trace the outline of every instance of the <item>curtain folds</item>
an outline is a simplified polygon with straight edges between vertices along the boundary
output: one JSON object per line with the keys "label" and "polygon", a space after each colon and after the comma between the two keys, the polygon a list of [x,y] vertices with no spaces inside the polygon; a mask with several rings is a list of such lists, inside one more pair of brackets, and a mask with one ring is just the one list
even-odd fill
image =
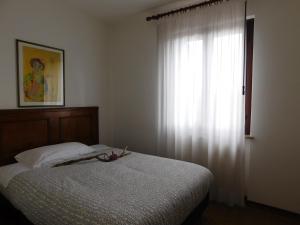
{"label": "curtain folds", "polygon": [[232,0],[215,6],[196,9],[189,12],[159,20],[158,27],[159,67],[159,92],[158,143],[159,155],[182,160],[190,161],[208,167],[213,173],[215,178],[211,193],[212,199],[230,204],[243,204],[244,192],[244,97],[242,93],[244,62],[244,37],[245,15],[245,1]]}

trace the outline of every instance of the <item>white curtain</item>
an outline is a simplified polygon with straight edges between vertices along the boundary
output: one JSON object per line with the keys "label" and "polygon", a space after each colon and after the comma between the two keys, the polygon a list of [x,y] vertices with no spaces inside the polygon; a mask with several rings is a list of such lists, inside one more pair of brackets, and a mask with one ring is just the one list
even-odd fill
{"label": "white curtain", "polygon": [[159,107],[158,132],[159,154],[167,157],[194,162],[209,168],[214,173],[214,183],[211,193],[212,199],[230,204],[243,204],[244,192],[244,98],[242,94],[244,59],[244,35],[245,13],[245,2],[238,0],[230,0],[211,7],[201,8],[159,20],[158,27],[159,65]]}

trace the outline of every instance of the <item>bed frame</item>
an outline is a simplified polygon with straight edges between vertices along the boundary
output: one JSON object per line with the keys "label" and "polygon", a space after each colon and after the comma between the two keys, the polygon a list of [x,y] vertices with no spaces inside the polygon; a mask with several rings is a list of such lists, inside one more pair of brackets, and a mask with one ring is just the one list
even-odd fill
{"label": "bed frame", "polygon": [[99,140],[98,127],[98,107],[78,107],[76,108],[56,108],[34,109],[24,109],[0,110],[0,166],[6,165],[14,162],[14,156],[19,153],[26,150],[42,146],[67,142],[81,142],[89,145],[98,144]]}
{"label": "bed frame", "polygon": [[[0,166],[6,165],[15,162],[14,156],[19,153],[26,150],[42,146],[67,142],[80,142],[89,145],[99,144],[98,111],[98,107],[77,107],[75,108],[56,108],[34,109],[22,109],[0,110]],[[5,219],[0,216],[0,221],[13,225],[27,225],[31,224],[21,212],[16,209],[0,193],[0,214],[5,215]],[[207,196],[192,213],[182,225],[198,225],[199,218],[208,205],[208,196]]]}

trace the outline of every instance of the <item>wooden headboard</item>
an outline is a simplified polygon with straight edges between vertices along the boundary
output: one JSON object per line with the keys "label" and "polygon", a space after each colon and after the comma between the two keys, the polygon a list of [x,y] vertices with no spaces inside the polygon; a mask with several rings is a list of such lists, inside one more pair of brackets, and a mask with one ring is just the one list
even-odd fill
{"label": "wooden headboard", "polygon": [[80,142],[89,145],[98,144],[99,140],[98,129],[98,107],[77,107],[75,108],[57,108],[35,109],[24,109],[0,110],[0,166],[14,162],[14,156],[22,151],[46,145],[68,142]]}

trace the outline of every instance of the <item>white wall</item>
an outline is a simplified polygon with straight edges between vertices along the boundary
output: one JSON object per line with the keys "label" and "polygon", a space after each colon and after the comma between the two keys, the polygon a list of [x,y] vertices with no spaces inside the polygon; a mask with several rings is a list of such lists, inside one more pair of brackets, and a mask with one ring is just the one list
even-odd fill
{"label": "white wall", "polygon": [[277,0],[249,0],[249,12],[256,14],[254,54],[253,103],[252,132],[255,137],[251,153],[248,199],[300,213],[300,163],[299,128],[300,124],[299,120],[300,110],[300,60],[300,18],[299,13],[300,5],[300,1],[290,0],[283,1]]}
{"label": "white wall", "polygon": [[108,77],[107,70],[106,28],[101,22],[89,17],[58,0],[0,0],[0,104],[0,108],[17,108],[17,102],[15,40],[20,39],[65,49],[65,76],[66,106],[99,106],[100,111],[101,133],[101,140],[105,142],[109,141],[107,132],[108,128],[107,120],[108,108],[107,95]]}
{"label": "white wall", "polygon": [[[298,10],[300,6],[300,2],[293,0],[282,1],[278,0],[248,0],[249,15],[256,14],[254,57],[253,108],[252,133],[255,137],[250,154],[250,173],[247,190],[249,199],[264,204],[300,213],[300,171],[299,124],[298,117],[300,113],[300,69],[299,65],[300,53],[300,20]],[[133,150],[155,154],[157,85],[156,70],[157,50],[155,24],[144,21],[147,14],[140,14],[122,21],[115,25],[111,31],[110,37],[112,50],[111,55],[111,102],[113,102],[114,140],[115,145],[120,146],[128,145]]]}
{"label": "white wall", "polygon": [[157,62],[156,47],[156,28],[154,24],[145,22],[145,15],[141,14],[136,17],[128,18],[112,29],[110,36],[111,51],[110,56],[111,60],[111,69],[110,73],[111,77],[111,97],[113,117],[113,136],[115,145],[121,147],[128,145],[130,149],[146,153],[152,153],[156,149],[156,145],[155,141],[156,137],[156,117],[157,87],[156,66]]}

